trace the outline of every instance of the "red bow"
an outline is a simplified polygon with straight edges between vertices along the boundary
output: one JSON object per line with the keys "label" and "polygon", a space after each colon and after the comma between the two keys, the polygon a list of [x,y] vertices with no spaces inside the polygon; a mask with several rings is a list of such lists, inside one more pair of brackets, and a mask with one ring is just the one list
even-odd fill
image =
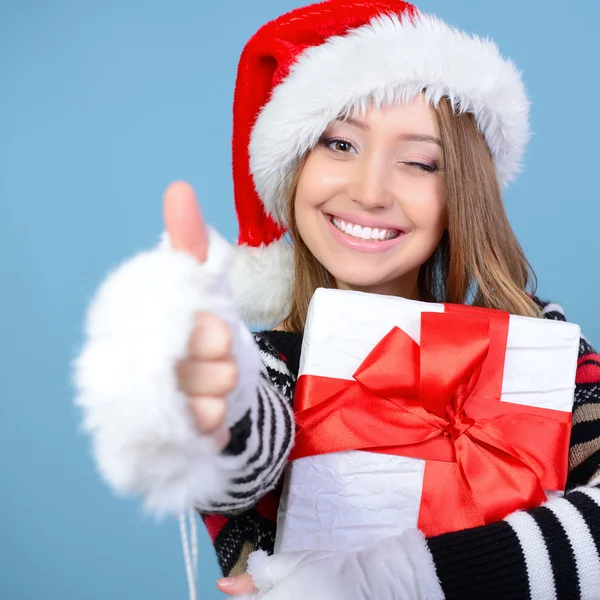
{"label": "red bow", "polygon": [[359,450],[426,459],[418,526],[427,535],[459,530],[500,520],[515,510],[535,507],[547,499],[544,490],[563,490],[567,476],[571,413],[500,402],[509,318],[508,313],[446,304],[445,313],[423,313],[421,319],[421,346],[399,328],[392,329],[370,353],[354,375],[354,381],[307,375],[299,377],[295,395],[297,435],[290,459],[347,450]]}

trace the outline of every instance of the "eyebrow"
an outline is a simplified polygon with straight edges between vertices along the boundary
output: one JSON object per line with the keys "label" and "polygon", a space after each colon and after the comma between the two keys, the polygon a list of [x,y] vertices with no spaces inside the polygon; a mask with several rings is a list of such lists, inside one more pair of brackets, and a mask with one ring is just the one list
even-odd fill
{"label": "eyebrow", "polygon": [[[398,138],[403,141],[422,142],[433,143],[441,147],[442,147],[442,142],[438,137],[426,134],[412,133],[399,134]],[[370,129],[369,125],[359,120],[352,117],[346,117],[344,118],[339,118],[338,121],[348,123],[366,131]]]}

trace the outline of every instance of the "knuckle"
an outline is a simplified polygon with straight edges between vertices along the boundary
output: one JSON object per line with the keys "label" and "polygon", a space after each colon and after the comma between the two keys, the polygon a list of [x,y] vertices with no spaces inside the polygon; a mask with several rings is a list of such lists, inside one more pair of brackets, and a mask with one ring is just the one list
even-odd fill
{"label": "knuckle", "polygon": [[203,328],[206,324],[210,323],[212,317],[213,317],[212,313],[205,311],[200,311],[195,313],[194,320],[194,324],[196,328]]}
{"label": "knuckle", "polygon": [[239,376],[239,370],[237,364],[233,361],[229,361],[225,363],[224,376],[224,382],[227,388],[227,391],[233,391],[238,384]]}
{"label": "knuckle", "polygon": [[187,392],[190,388],[191,377],[190,376],[191,367],[188,360],[183,360],[178,362],[176,366],[176,377],[178,386],[182,391]]}
{"label": "knuckle", "polygon": [[239,371],[237,363],[233,360],[200,360],[190,358],[180,361],[176,366],[176,379],[178,388],[190,397],[201,395],[226,395],[232,392],[238,384],[239,378]]}
{"label": "knuckle", "polygon": [[190,337],[189,344],[189,351],[193,356],[212,360],[217,360],[229,356],[233,345],[233,334],[228,323],[219,317],[211,313],[205,312],[200,312],[195,315],[195,319],[194,328]]}
{"label": "knuckle", "polygon": [[225,418],[227,405],[226,401],[222,398],[209,396],[199,397],[195,397],[190,400],[190,408],[194,418],[197,428],[204,433],[213,431],[222,426]]}
{"label": "knuckle", "polygon": [[189,337],[187,347],[187,353],[188,357],[196,356],[201,349],[201,336],[199,333],[198,327],[192,330],[192,331]]}
{"label": "knuckle", "polygon": [[231,329],[229,325],[223,321],[221,321],[222,325],[221,348],[224,355],[228,355],[232,351],[233,343],[233,334]]}

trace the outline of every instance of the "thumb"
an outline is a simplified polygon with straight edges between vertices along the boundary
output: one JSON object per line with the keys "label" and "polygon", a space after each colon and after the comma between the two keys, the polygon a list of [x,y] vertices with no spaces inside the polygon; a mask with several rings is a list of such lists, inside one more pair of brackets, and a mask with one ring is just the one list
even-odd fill
{"label": "thumb", "polygon": [[171,247],[175,250],[186,252],[202,263],[206,260],[208,244],[208,234],[196,195],[190,184],[182,181],[178,181],[169,185],[164,194],[163,211],[165,226],[171,242]]}

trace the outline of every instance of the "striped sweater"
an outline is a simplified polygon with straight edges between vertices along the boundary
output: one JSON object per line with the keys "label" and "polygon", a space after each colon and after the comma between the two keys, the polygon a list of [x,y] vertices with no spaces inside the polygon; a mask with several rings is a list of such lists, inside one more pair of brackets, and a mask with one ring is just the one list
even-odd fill
{"label": "striped sweater", "polygon": [[[567,494],[533,510],[516,512],[498,523],[428,538],[428,544],[447,600],[470,598],[525,600],[600,599],[600,357],[583,337],[580,343],[573,417]],[[225,495],[209,505],[198,509],[215,547],[220,567],[224,575],[234,575],[245,571],[249,554],[258,548],[273,553],[277,510],[282,488],[282,475],[293,440],[292,400],[300,353],[301,335],[272,331],[255,334],[262,355],[262,375],[255,422],[247,415],[232,428],[232,441],[224,452],[245,457],[245,471],[232,481]],[[565,321],[565,317],[559,305],[539,302],[545,318]]]}

